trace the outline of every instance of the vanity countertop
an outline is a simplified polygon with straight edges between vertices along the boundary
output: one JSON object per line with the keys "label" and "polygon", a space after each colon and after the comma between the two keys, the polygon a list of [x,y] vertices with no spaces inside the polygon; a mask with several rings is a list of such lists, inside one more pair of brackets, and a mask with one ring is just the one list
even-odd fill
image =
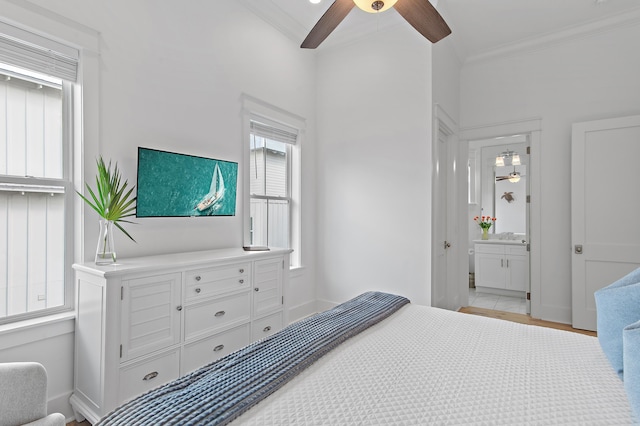
{"label": "vanity countertop", "polygon": [[522,245],[526,244],[526,240],[522,239],[512,240],[501,239],[503,240],[497,239],[491,239],[487,240],[473,240],[474,243],[485,244],[499,244],[518,245]]}

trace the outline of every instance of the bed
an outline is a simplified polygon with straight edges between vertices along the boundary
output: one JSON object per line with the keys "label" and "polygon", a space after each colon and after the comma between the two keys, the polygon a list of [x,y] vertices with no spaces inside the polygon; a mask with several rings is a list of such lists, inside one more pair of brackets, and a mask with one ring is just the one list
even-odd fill
{"label": "bed", "polygon": [[[363,294],[331,310],[291,325],[275,335],[247,347],[191,374],[130,401],[100,421],[99,425],[148,424],[319,425],[538,425],[542,424],[617,425],[636,424],[622,382],[608,362],[596,338],[580,334],[475,316],[412,304],[397,296],[371,292]],[[244,355],[248,363],[261,356],[286,358],[263,379],[259,367],[242,365],[242,373],[229,372],[230,365]],[[298,355],[293,356],[274,348],[293,347],[291,333],[308,340],[311,346],[298,348]],[[372,314],[371,298],[393,299],[393,307],[385,305]],[[237,393],[220,399],[215,390],[228,381]],[[351,328],[354,312],[367,320]],[[300,353],[312,354],[310,361],[297,359]],[[364,302],[367,314],[357,313]],[[328,341],[327,336],[337,336],[337,341]],[[203,380],[215,380],[206,385],[199,383]],[[229,378],[218,380],[226,372]]]}

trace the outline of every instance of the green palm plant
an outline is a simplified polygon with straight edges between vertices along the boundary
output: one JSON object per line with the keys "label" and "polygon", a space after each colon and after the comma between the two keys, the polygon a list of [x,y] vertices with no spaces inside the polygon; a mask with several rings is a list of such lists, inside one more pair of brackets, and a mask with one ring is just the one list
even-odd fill
{"label": "green palm plant", "polygon": [[77,194],[104,219],[110,221],[128,237],[135,242],[134,238],[122,227],[121,223],[135,223],[124,219],[135,215],[136,208],[135,203],[137,197],[131,198],[133,191],[133,187],[126,192],[128,181],[121,182],[121,174],[116,162],[112,173],[111,166],[111,160],[107,166],[101,156],[96,160],[98,171],[96,178],[96,188],[95,192],[85,181],[85,186],[91,197],[91,200],[76,190]]}

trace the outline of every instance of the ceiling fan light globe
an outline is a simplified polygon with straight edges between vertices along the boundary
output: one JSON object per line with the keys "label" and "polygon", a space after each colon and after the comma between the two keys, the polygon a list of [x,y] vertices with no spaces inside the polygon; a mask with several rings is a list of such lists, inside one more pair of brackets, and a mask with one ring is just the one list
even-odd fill
{"label": "ceiling fan light globe", "polygon": [[397,0],[383,0],[384,5],[381,8],[377,9],[373,6],[375,2],[376,3],[380,3],[373,0],[353,0],[356,6],[362,10],[369,13],[377,13],[385,11],[394,6]]}

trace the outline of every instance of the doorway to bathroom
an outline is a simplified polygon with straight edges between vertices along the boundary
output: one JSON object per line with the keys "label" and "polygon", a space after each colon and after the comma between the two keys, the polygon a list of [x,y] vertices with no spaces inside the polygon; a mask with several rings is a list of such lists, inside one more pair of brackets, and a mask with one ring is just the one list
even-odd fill
{"label": "doorway to bathroom", "polygon": [[470,140],[468,144],[468,243],[469,265],[469,301],[468,306],[522,314],[530,314],[530,297],[529,186],[529,168],[530,134],[515,134],[484,139]]}

